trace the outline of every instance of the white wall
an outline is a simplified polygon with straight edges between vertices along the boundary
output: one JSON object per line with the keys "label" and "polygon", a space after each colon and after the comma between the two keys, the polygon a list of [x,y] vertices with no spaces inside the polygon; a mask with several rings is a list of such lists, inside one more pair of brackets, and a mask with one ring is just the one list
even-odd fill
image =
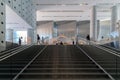
{"label": "white wall", "polygon": [[36,23],[38,24],[37,27],[37,34],[39,34],[42,39],[42,37],[46,38],[44,37],[49,37],[50,40],[52,37],[53,25],[54,27],[53,21],[45,21],[41,23],[41,22]]}
{"label": "white wall", "polygon": [[87,34],[90,34],[90,21],[79,21],[81,22],[77,22],[78,31],[78,35],[83,38],[86,38]]}
{"label": "white wall", "polygon": [[6,41],[9,42],[13,42],[13,29],[7,29],[6,32]]}
{"label": "white wall", "polygon": [[110,32],[110,20],[105,20],[107,21],[100,21],[100,28],[99,32],[100,30],[98,40],[101,40],[102,35],[104,38],[109,38]]}
{"label": "white wall", "polygon": [[[67,37],[72,39],[75,38],[75,34],[76,34],[76,21],[64,21],[64,22],[62,22],[62,23],[61,22],[58,22],[58,36],[62,34],[65,35]],[[60,23],[61,23],[61,24]]]}
{"label": "white wall", "polygon": [[26,22],[26,21],[21,18],[18,14],[7,5],[6,6],[6,29],[10,29],[19,30],[23,30],[29,28],[33,28],[27,23]]}
{"label": "white wall", "polygon": [[28,29],[27,34],[28,35],[27,39],[27,43],[30,44],[34,43],[34,37],[33,33],[34,35],[34,30],[32,29]]}

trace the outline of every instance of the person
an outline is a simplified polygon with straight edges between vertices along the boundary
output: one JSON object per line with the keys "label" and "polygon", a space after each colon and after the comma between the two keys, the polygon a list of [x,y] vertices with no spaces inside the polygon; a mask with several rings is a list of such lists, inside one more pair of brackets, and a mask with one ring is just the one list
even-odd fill
{"label": "person", "polygon": [[89,33],[86,37],[86,38],[88,42],[88,44],[90,44],[89,40],[90,42],[90,38]]}
{"label": "person", "polygon": [[37,36],[37,44],[40,44],[40,37],[38,33]]}
{"label": "person", "polygon": [[105,37],[102,36],[101,38],[103,39]]}
{"label": "person", "polygon": [[19,37],[19,45],[21,45],[21,37]]}
{"label": "person", "polygon": [[86,37],[87,40],[91,40],[90,39],[89,33]]}
{"label": "person", "polygon": [[60,45],[63,45],[63,42],[61,40]]}
{"label": "person", "polygon": [[73,44],[74,46],[74,41],[72,42]]}

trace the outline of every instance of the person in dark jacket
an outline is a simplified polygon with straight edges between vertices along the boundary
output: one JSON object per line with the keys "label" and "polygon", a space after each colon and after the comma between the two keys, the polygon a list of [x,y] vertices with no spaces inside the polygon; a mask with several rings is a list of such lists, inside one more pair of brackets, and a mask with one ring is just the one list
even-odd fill
{"label": "person in dark jacket", "polygon": [[38,33],[37,36],[37,44],[40,44],[40,37]]}
{"label": "person in dark jacket", "polygon": [[22,39],[21,41],[21,37],[19,37],[19,45],[21,45]]}
{"label": "person in dark jacket", "polygon": [[89,33],[86,37],[86,39],[90,41],[90,38]]}
{"label": "person in dark jacket", "polygon": [[88,45],[89,43],[90,45],[90,38],[89,33],[86,37]]}

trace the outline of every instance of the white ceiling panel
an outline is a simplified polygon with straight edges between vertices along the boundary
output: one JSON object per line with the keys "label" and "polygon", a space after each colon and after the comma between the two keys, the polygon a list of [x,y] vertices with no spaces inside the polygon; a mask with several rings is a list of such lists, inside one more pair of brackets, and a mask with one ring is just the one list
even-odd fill
{"label": "white ceiling panel", "polygon": [[91,8],[93,5],[97,6],[97,17],[98,15],[97,19],[103,19],[110,18],[111,14],[111,7],[119,3],[120,3],[120,0],[33,0],[33,3],[36,7],[37,13],[36,11],[37,17],[37,21],[52,20],[56,21],[63,20],[80,20],[78,21],[85,20],[89,20],[90,18],[90,12]]}

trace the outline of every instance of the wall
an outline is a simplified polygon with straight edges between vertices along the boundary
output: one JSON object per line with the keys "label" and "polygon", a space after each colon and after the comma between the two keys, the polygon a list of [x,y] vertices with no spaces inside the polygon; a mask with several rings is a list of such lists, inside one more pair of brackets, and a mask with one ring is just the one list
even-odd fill
{"label": "wall", "polygon": [[6,11],[6,29],[10,29],[19,30],[23,30],[29,28],[33,28],[24,20],[22,19],[24,18],[22,18],[12,9],[8,6],[6,4],[6,9],[5,7]]}
{"label": "wall", "polygon": [[44,37],[51,39],[52,37],[53,28],[54,24],[53,21],[39,21],[41,22],[37,22],[37,34],[39,34],[41,38],[43,37],[46,38]]}
{"label": "wall", "polygon": [[60,21],[62,22],[57,22],[58,28],[58,36],[62,34],[67,37],[71,39],[75,39],[76,29],[76,21]]}
{"label": "wall", "polygon": [[13,29],[6,29],[6,41],[9,42],[13,42]]}
{"label": "wall", "polygon": [[34,42],[34,38],[33,33],[34,35],[34,30],[32,29],[28,29],[27,33],[28,31],[27,36],[28,34],[27,43],[28,44],[33,44]]}
{"label": "wall", "polygon": [[[36,10],[34,5],[33,4],[33,0],[3,0],[15,13],[16,11],[16,14],[24,20],[24,22],[28,23],[26,24],[24,23],[22,24],[23,21],[19,21],[22,23],[19,23],[20,26],[26,29],[28,28],[25,27],[21,25],[25,24],[23,25],[28,26],[29,23],[29,26],[33,27],[31,28],[34,29],[34,33],[31,35],[35,37],[33,38],[34,40],[31,41],[37,41],[35,39],[36,39],[35,35],[36,37]],[[18,27],[17,29],[21,30],[22,29]]]}
{"label": "wall", "polygon": [[86,38],[87,35],[90,34],[90,21],[80,21],[78,22],[77,23],[78,31],[78,35],[83,38]]}
{"label": "wall", "polygon": [[34,28],[36,27],[36,11],[34,6],[32,2],[34,0],[0,0],[0,51],[3,50],[7,49],[6,48],[6,40],[5,42],[6,38],[5,39],[6,31],[6,12],[5,14],[6,10],[5,8],[6,4],[10,7],[21,17],[30,25]]}
{"label": "wall", "polygon": [[110,34],[110,20],[105,20],[107,21],[100,21],[100,28],[99,32],[100,30],[98,40],[101,40],[103,35],[104,38],[109,38]]}
{"label": "wall", "polygon": [[30,25],[33,27],[37,26],[36,25],[36,11],[34,6],[32,0],[2,0],[10,7],[21,17]]}

